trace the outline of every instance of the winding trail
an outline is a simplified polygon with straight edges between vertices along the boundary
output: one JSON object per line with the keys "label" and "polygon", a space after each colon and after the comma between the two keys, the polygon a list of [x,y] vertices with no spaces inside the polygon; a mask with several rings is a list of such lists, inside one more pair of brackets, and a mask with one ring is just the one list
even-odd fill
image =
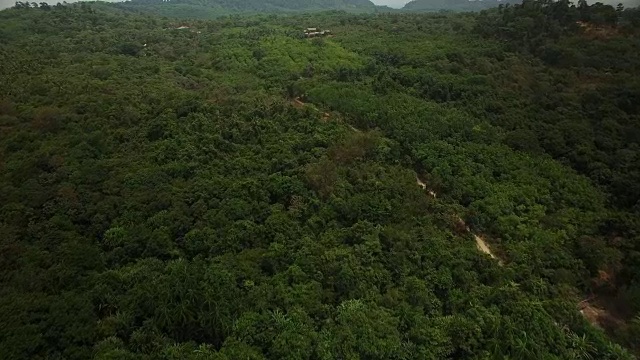
{"label": "winding trail", "polygon": [[[469,227],[459,215],[456,215],[456,219],[459,225],[465,229],[467,233],[472,233],[478,250],[488,255],[493,259],[497,260],[501,266],[504,262],[494,254],[491,249],[488,243],[479,235],[471,232],[471,230]],[[421,179],[416,174],[416,181],[417,185],[427,192],[431,197],[436,198],[437,194],[433,190],[429,189],[425,181]]]}
{"label": "winding trail", "polygon": [[[622,321],[614,317],[607,311],[594,306],[590,298],[584,300],[578,304],[579,311],[592,325],[603,328],[602,322],[607,319],[609,322],[613,321],[621,323]],[[475,241],[477,250],[489,256],[494,260],[497,261],[500,266],[504,266],[504,261],[494,253],[489,245],[480,234],[473,233],[469,227],[459,215],[455,215],[459,226],[465,229],[466,232],[472,234]],[[418,186],[428,194],[432,198],[437,198],[437,193],[428,187],[427,183],[416,174],[416,182]],[[309,105],[301,101],[298,96],[292,102],[295,107],[300,108]],[[361,130],[346,122],[344,122],[353,132],[362,133]],[[326,111],[323,115],[323,121],[326,121],[331,117]],[[316,111],[320,111],[315,106],[311,105]]]}
{"label": "winding trail", "polygon": [[[309,104],[304,102],[299,98],[301,97],[297,97],[292,100],[291,101],[292,105],[297,108],[302,108],[306,106],[312,107],[311,108],[316,111],[319,112],[321,111],[312,104]],[[361,133],[363,132],[359,129],[348,123],[344,122],[350,129],[351,130],[357,133]],[[327,112],[323,112],[322,117],[322,121],[327,121],[331,118],[331,114]]]}
{"label": "winding trail", "polygon": [[[500,265],[503,265],[503,261],[493,253],[487,242],[478,234],[472,233],[470,229],[459,215],[456,215],[456,219],[460,225],[466,229],[466,232],[472,234],[475,240],[477,249],[481,252],[489,255],[492,259],[497,260]],[[437,198],[437,194],[433,190],[429,188],[426,182],[416,175],[416,181],[417,185],[427,192],[428,195],[433,198]],[[310,105],[314,110],[319,111],[314,105],[307,104],[300,99],[300,97],[297,97],[291,101],[293,106],[299,108]],[[345,122],[346,125],[353,131],[360,134],[362,131]],[[323,115],[323,121],[327,121],[331,116],[325,112]]]}

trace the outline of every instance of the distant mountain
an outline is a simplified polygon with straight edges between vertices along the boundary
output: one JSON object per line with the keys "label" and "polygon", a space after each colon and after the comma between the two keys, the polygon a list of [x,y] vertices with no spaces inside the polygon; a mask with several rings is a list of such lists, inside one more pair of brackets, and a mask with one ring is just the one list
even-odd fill
{"label": "distant mountain", "polygon": [[[44,2],[50,5],[55,5],[58,3],[62,3],[66,1],[66,3],[73,3],[81,1],[88,1],[92,2],[97,0],[29,0],[29,2],[36,2],[39,4]],[[24,2],[28,0],[0,0],[0,10],[13,7],[15,6],[16,1]],[[124,0],[99,0],[97,1],[110,3],[115,2],[120,2]]]}
{"label": "distant mountain", "polygon": [[132,0],[122,4],[129,7],[142,6],[150,7],[153,9],[166,15],[175,15],[176,12],[190,12],[190,10],[198,10],[201,16],[195,16],[200,17],[218,14],[269,12],[290,12],[336,10],[359,11],[373,12],[377,8],[371,1],[367,0],[163,0]]}
{"label": "distant mountain", "polygon": [[464,11],[477,11],[493,7],[497,7],[501,4],[512,3],[518,3],[521,1],[509,0],[413,0],[405,5],[403,9],[411,11],[437,11],[441,10]]}
{"label": "distant mountain", "polygon": [[[403,10],[410,11],[438,11],[442,10],[461,11],[477,11],[490,8],[509,3],[513,4],[523,2],[520,0],[414,0],[404,5]],[[626,7],[636,7],[640,6],[640,0],[587,0],[590,4],[599,1],[605,4],[615,6],[621,2]],[[577,3],[577,0],[573,2]]]}

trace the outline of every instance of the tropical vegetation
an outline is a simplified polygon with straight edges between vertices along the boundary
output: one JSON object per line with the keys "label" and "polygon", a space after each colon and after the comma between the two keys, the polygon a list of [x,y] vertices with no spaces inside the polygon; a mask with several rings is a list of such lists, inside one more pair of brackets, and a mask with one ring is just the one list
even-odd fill
{"label": "tropical vegetation", "polygon": [[[187,20],[158,16],[157,5],[88,3],[51,5],[21,2],[0,13],[0,347],[0,359],[26,359],[634,359],[640,348],[640,104],[640,10],[596,4],[526,0],[523,4],[503,6],[478,13],[386,14],[338,12],[220,16],[210,20]],[[309,39],[302,33],[308,26],[331,30],[331,35]],[[478,238],[486,240],[493,257],[477,249]]]}

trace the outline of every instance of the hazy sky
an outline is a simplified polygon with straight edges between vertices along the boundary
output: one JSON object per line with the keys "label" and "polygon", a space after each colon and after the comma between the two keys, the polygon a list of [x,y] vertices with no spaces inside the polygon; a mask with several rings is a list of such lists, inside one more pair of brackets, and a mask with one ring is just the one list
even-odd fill
{"label": "hazy sky", "polygon": [[403,7],[404,5],[410,1],[411,0],[372,0],[373,3],[377,5],[386,5],[390,7],[399,8]]}
{"label": "hazy sky", "polygon": [[10,7],[14,5],[15,3],[15,1],[9,0],[0,0],[0,9],[2,9]]}

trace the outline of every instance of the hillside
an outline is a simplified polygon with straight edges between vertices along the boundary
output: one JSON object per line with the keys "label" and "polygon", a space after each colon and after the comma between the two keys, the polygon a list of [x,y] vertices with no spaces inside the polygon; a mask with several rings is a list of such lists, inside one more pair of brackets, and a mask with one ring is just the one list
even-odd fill
{"label": "hillside", "polygon": [[[575,359],[630,360],[640,353],[640,62],[640,11],[596,4],[537,1],[477,13],[371,14],[339,11],[216,17],[209,20],[183,20],[133,12],[125,5],[86,3],[50,6],[19,3],[16,8],[0,11],[0,205],[0,359],[220,359]],[[332,30],[330,36],[305,38],[301,31],[312,25]]]}
{"label": "hillside", "polygon": [[[496,7],[503,5],[510,4],[510,5],[523,3],[521,0],[412,0],[403,7],[403,10],[410,11],[426,11],[428,12],[446,10],[453,11],[479,11]],[[636,7],[640,6],[640,0],[605,0],[600,2],[613,6],[616,6],[621,3],[626,7]]]}
{"label": "hillside", "polygon": [[373,12],[376,6],[368,0],[246,0],[173,0],[169,1],[155,0],[132,0],[121,4],[122,8],[134,9],[156,13],[162,16],[204,19],[222,15],[244,13],[273,13],[308,12],[334,10],[342,10],[352,12]]}
{"label": "hillside", "polygon": [[403,8],[404,10],[413,11],[438,11],[442,10],[461,11],[477,11],[494,7],[498,7],[500,4],[515,3],[521,3],[517,0],[510,1],[508,0],[434,0],[414,0],[407,3]]}

